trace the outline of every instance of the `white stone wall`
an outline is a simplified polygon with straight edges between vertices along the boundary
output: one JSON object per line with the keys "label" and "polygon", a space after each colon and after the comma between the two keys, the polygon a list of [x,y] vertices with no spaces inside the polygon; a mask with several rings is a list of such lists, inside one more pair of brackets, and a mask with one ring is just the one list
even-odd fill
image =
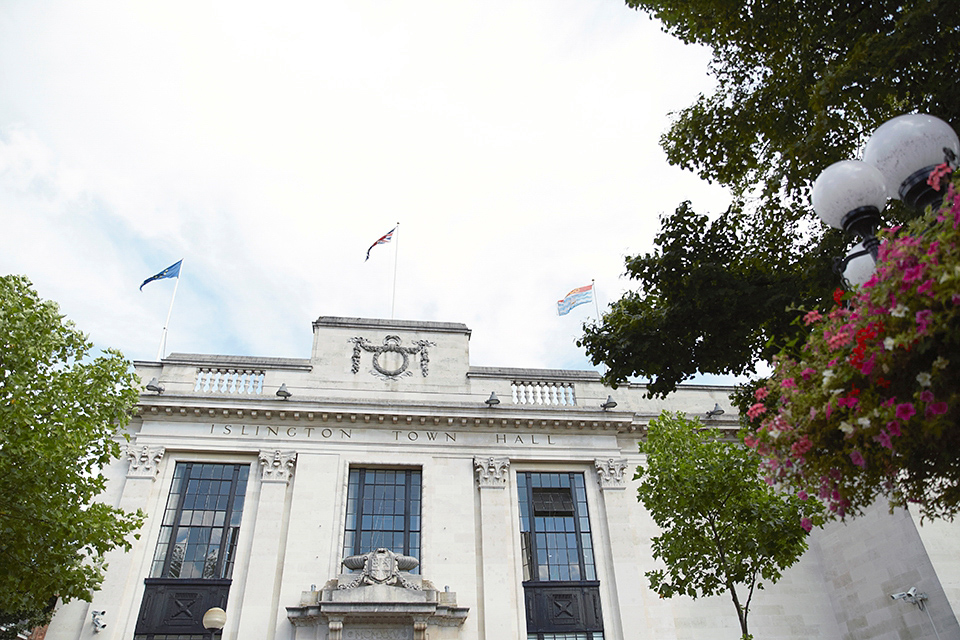
{"label": "white stone wall", "polygon": [[[737,640],[740,630],[730,597],[661,599],[648,588],[644,573],[656,567],[649,540],[659,532],[637,499],[633,472],[641,460],[636,444],[648,421],[665,409],[702,417],[718,403],[726,411],[710,423],[736,429],[736,417],[723,387],[687,386],[663,400],[644,399],[642,387],[605,388],[596,373],[469,367],[469,330],[461,325],[320,318],[310,360],[174,355],[162,364],[140,363],[144,376],[158,376],[164,393],[144,392],[140,416],[131,424],[132,452],[164,451],[155,469],[122,459],[108,469],[110,483],[104,501],[130,509],[141,508],[150,515],[130,553],[112,553],[106,581],[92,603],[73,603],[60,609],[46,639],[131,640],[176,461],[247,462],[251,468],[223,640],[317,640],[328,637],[326,626],[293,627],[285,608],[300,606],[302,594],[320,589],[340,572],[347,479],[351,465],[422,468],[422,533],[421,574],[441,591],[448,586],[469,613],[462,627],[433,627],[431,638],[506,640],[526,638],[516,473],[524,471],[574,471],[584,473],[599,578],[606,638]],[[888,594],[916,586],[929,595],[928,610],[942,638],[960,638],[955,612],[960,601],[960,536],[956,525],[929,522],[919,529],[908,514],[878,508],[862,518],[813,532],[810,551],[782,579],[754,595],[749,627],[758,640],[879,640],[935,638],[929,619],[917,607],[891,600]],[[379,346],[391,334],[404,346],[431,341],[426,377],[415,357],[409,362],[410,375],[392,379],[371,373],[372,354],[364,350],[357,373],[353,373],[353,337]],[[195,390],[198,370],[261,371],[261,394]],[[577,404],[514,403],[510,389],[518,383],[573,385]],[[259,458],[277,452],[296,456],[290,477],[261,477]],[[476,461],[496,458],[503,475],[479,480]],[[106,609],[107,628],[94,635],[89,611]],[[597,473],[601,469],[625,469],[622,478]],[[484,403],[493,390],[502,402],[491,408]],[[599,408],[609,394],[618,404],[611,410]],[[275,395],[281,383],[293,394],[286,400]],[[380,364],[397,369],[396,353]]]}

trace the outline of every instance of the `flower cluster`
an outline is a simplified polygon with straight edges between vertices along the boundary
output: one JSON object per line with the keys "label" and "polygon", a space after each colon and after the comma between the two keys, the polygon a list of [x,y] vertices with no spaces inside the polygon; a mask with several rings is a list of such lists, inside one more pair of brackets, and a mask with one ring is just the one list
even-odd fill
{"label": "flower cluster", "polygon": [[797,359],[783,355],[775,361],[774,375],[755,391],[754,403],[745,414],[751,428],[744,441],[761,455],[768,480],[820,497],[836,517],[859,512],[882,494],[894,505],[917,503],[925,517],[950,517],[960,510],[960,258],[960,178],[947,185],[944,204],[904,228],[883,230],[876,271],[870,280],[852,292],[837,291],[835,307],[824,316],[814,310],[802,318],[811,331]]}

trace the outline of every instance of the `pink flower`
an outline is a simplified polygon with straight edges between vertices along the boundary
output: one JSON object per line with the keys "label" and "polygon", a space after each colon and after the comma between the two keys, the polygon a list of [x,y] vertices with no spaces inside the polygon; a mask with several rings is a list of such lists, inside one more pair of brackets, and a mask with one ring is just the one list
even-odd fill
{"label": "pink flower", "polygon": [[917,293],[919,294],[926,293],[931,296],[934,295],[932,290],[933,284],[933,279],[929,279],[926,281],[917,288]]}
{"label": "pink flower", "polygon": [[928,417],[932,415],[941,415],[945,414],[948,410],[948,406],[946,402],[935,402],[937,403],[930,404],[926,410],[926,414]]}
{"label": "pink flower", "polygon": [[781,388],[796,388],[797,386],[795,381],[792,377],[790,378],[786,378],[781,381]]}
{"label": "pink flower", "polygon": [[766,387],[761,387],[756,389],[754,394],[756,400],[761,401],[765,399],[769,394],[769,392]]}
{"label": "pink flower", "polygon": [[882,430],[878,435],[874,436],[873,439],[884,447],[888,449],[893,449],[892,443],[890,435],[886,430]]}
{"label": "pink flower", "polygon": [[871,356],[861,365],[860,370],[862,374],[866,375],[870,375],[875,365],[876,361],[876,354],[871,354]]}
{"label": "pink flower", "polygon": [[909,420],[912,416],[916,414],[916,411],[912,403],[905,403],[897,405],[896,410],[896,417],[900,420],[905,422]]}
{"label": "pink flower", "polygon": [[816,373],[815,369],[809,367],[804,369],[801,373],[801,377],[805,380],[810,380],[812,376]]}
{"label": "pink flower", "polygon": [[744,438],[744,443],[748,448],[753,448],[757,445],[758,439],[750,435],[746,435]]}
{"label": "pink flower", "polygon": [[813,447],[813,444],[808,437],[805,435],[791,445],[791,453],[796,457],[802,456]]}
{"label": "pink flower", "polygon": [[940,191],[942,179],[950,175],[953,170],[947,162],[936,165],[929,175],[926,183],[936,191]]}
{"label": "pink flower", "polygon": [[805,531],[809,533],[812,528],[812,523],[810,518],[805,517],[801,519],[801,526]]}
{"label": "pink flower", "polygon": [[855,450],[850,455],[852,462],[856,465],[862,468],[866,467],[866,462],[862,455],[859,451]]}
{"label": "pink flower", "polygon": [[920,393],[920,400],[925,403],[929,403],[933,402],[935,398],[933,392],[926,390]]}
{"label": "pink flower", "polygon": [[747,417],[751,420],[755,419],[761,415],[766,412],[766,408],[764,404],[758,402],[750,407],[747,412]]}
{"label": "pink flower", "polygon": [[813,323],[822,319],[822,316],[818,310],[812,310],[806,314],[803,318],[805,325],[809,325]]}
{"label": "pink flower", "polygon": [[805,491],[801,490],[798,494],[798,498],[804,501],[808,500],[809,496],[808,495]]}
{"label": "pink flower", "polygon": [[901,436],[902,433],[899,422],[895,421],[891,421],[887,423],[886,428],[890,435],[897,437]]}
{"label": "pink flower", "polygon": [[928,309],[926,310],[918,311],[915,316],[918,332],[922,334],[926,333],[933,315],[933,311]]}
{"label": "pink flower", "polygon": [[837,401],[838,407],[842,407],[855,408],[858,403],[858,398],[851,396],[844,398],[838,398]]}
{"label": "pink flower", "polygon": [[905,269],[902,278],[902,282],[907,283],[912,282],[919,279],[923,275],[924,267],[923,265],[919,265]]}

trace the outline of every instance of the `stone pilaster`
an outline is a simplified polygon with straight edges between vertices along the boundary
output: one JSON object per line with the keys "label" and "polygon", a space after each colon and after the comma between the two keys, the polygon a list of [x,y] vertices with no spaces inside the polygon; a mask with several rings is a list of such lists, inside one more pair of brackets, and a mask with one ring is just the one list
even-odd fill
{"label": "stone pilaster", "polygon": [[[132,541],[132,548],[129,552],[119,549],[110,552],[106,558],[110,568],[100,589],[94,593],[94,598],[87,610],[108,611],[106,618],[107,626],[97,635],[104,640],[116,640],[132,637],[136,613],[139,609],[140,603],[133,600],[136,590],[127,588],[129,577],[146,575],[152,556],[152,549],[145,553],[146,535]],[[151,510],[151,499],[166,450],[162,445],[126,445],[121,461],[117,460],[113,464],[123,465],[125,458],[128,463],[126,475],[118,506],[123,511],[131,513],[139,509],[149,514]],[[133,612],[125,617],[119,612]],[[90,620],[89,616],[85,616],[84,623]]]}
{"label": "stone pilaster", "polygon": [[279,593],[282,576],[282,550],[285,546],[286,524],[286,494],[294,473],[297,455],[295,451],[265,450],[260,452],[259,459],[261,473],[260,492],[255,514],[252,536],[253,543],[248,571],[249,578],[244,591],[238,628],[243,629],[253,637],[271,640],[276,633]]}
{"label": "stone pilaster", "polygon": [[514,640],[519,638],[518,618],[508,612],[522,611],[522,596],[515,569],[513,541],[517,524],[511,516],[511,493],[507,492],[510,460],[504,457],[475,457],[474,464],[480,496],[480,515],[482,570],[482,596],[479,601],[483,603],[481,614],[484,640]]}

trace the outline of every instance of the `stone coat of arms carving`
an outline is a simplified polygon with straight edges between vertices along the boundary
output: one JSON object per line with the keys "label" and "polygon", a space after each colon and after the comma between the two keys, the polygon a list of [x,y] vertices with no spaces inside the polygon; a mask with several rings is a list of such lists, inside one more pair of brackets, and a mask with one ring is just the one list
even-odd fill
{"label": "stone coat of arms carving", "polygon": [[369,553],[347,557],[343,560],[343,564],[346,568],[360,572],[355,579],[338,587],[340,589],[351,589],[366,585],[382,584],[402,587],[415,590],[422,590],[421,586],[408,578],[403,574],[418,566],[419,562],[416,558],[395,553],[385,548],[379,548]]}
{"label": "stone coat of arms carving", "polygon": [[429,356],[428,347],[437,346],[434,342],[423,340],[414,341],[412,346],[401,346],[401,337],[394,335],[389,335],[384,338],[382,346],[374,345],[362,337],[355,337],[348,340],[354,344],[352,359],[352,373],[357,374],[361,367],[361,352],[373,353],[371,374],[384,380],[393,380],[413,375],[409,368],[411,356],[419,356],[421,373],[423,377],[427,377],[429,372]]}

